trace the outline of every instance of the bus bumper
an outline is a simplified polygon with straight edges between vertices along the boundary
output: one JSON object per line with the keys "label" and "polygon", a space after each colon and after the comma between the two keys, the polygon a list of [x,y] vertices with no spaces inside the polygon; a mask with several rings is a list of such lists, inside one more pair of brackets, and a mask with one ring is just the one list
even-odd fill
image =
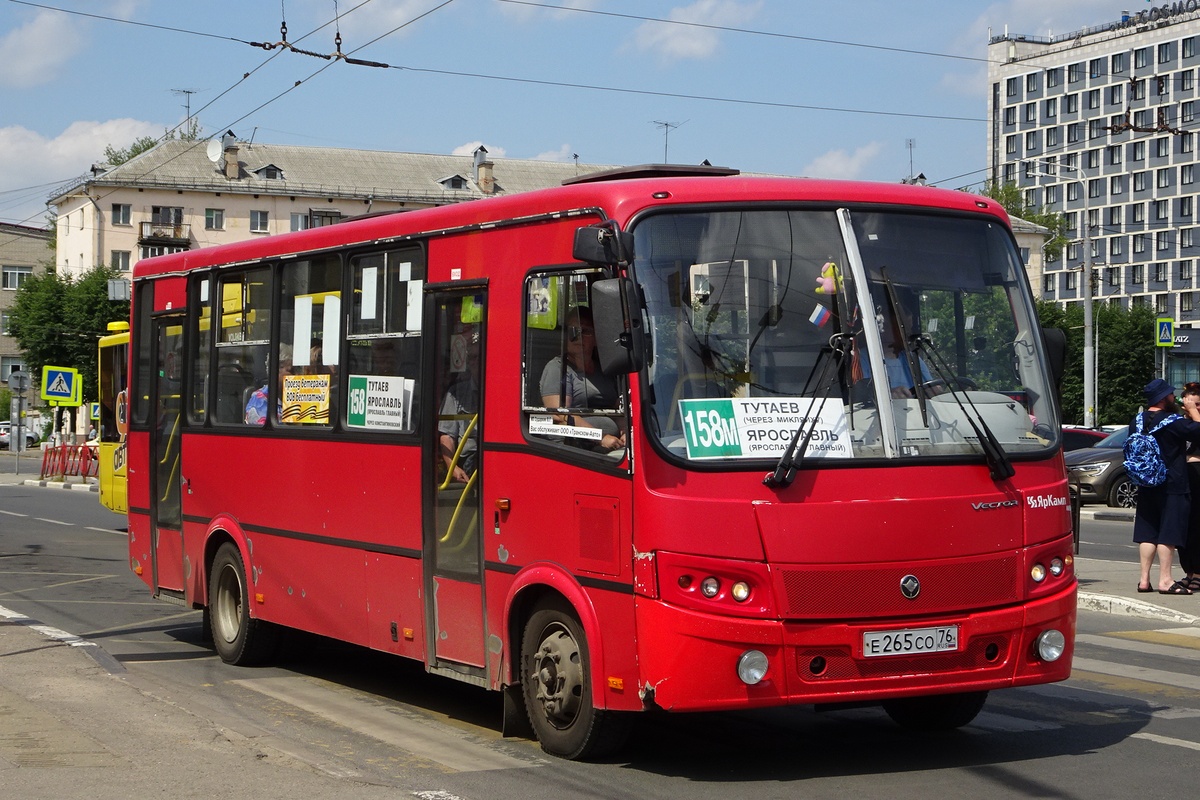
{"label": "bus bumper", "polygon": [[[1074,583],[1063,592],[1018,606],[927,618],[856,623],[808,623],[716,617],[641,598],[637,604],[642,702],[675,711],[699,711],[814,703],[869,702],[899,697],[987,690],[1060,681],[1070,677],[1076,618],[1076,587]],[[909,655],[864,656],[864,633],[933,628],[957,625],[957,650]],[[751,686],[738,677],[738,659],[751,650],[761,651],[767,658],[766,676]],[[1037,638],[1048,629],[1062,632],[1066,644],[1061,656],[1053,662],[1042,661],[1037,652]]]}

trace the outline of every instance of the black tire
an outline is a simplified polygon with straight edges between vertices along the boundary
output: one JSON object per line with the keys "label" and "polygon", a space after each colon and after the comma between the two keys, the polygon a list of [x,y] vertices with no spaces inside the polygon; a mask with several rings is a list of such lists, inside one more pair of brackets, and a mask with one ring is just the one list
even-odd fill
{"label": "black tire", "polygon": [[1132,508],[1136,506],[1137,492],[1137,487],[1125,474],[1115,480],[1109,491],[1106,501],[1109,507],[1122,508]]}
{"label": "black tire", "polygon": [[249,617],[249,601],[250,593],[246,580],[246,574],[240,552],[234,544],[226,542],[219,548],[212,563],[209,578],[208,615],[213,644],[217,653],[226,663],[242,666],[256,665],[271,659],[276,651],[278,642],[278,629],[269,623]]}
{"label": "black tire", "polygon": [[981,710],[986,700],[988,691],[939,695],[895,699],[883,702],[883,708],[892,720],[903,728],[921,731],[943,731],[955,729],[971,722]]}
{"label": "black tire", "polygon": [[571,759],[595,758],[615,752],[627,739],[632,723],[632,715],[595,709],[591,688],[591,668],[586,640],[581,626],[571,609],[563,602],[549,602],[538,607],[527,622],[522,638],[521,661],[521,684],[527,715],[542,749],[549,754]]}

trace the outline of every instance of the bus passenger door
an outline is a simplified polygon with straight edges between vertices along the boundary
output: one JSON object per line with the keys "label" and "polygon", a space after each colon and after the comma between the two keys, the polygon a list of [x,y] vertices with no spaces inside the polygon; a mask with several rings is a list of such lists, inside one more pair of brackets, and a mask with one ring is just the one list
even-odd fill
{"label": "bus passenger door", "polygon": [[154,378],[151,383],[150,455],[152,462],[148,471],[151,496],[151,558],[153,574],[153,585],[156,595],[165,592],[182,597],[184,587],[181,515],[180,445],[182,404],[181,379],[183,368],[183,340],[184,316],[167,316],[153,319],[154,338],[153,351]]}
{"label": "bus passenger door", "polygon": [[485,631],[480,531],[481,447],[484,427],[482,403],[485,289],[479,287],[431,292],[426,301],[425,335],[432,344],[432,379],[425,381],[419,405],[425,415],[424,577],[426,590],[427,650],[430,667],[482,676],[485,665]]}

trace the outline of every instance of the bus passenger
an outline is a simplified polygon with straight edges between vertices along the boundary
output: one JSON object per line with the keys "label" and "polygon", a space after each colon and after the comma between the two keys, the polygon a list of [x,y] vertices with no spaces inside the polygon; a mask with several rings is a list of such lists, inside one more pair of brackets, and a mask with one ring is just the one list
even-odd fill
{"label": "bus passenger", "polygon": [[[247,402],[244,417],[245,424],[263,426],[266,420],[268,407],[268,385],[264,384],[260,389],[254,391]],[[279,356],[277,413],[281,413],[281,402],[285,377],[292,373],[292,347],[285,344],[280,346]]]}
{"label": "bus passenger", "polygon": [[[563,357],[555,357],[546,364],[540,379],[540,390],[545,408],[616,408],[618,392],[615,381],[600,370],[595,349],[595,331],[590,310],[586,308],[576,308],[569,311],[566,319],[567,343],[565,384],[569,397],[564,400],[562,390],[564,377]],[[597,447],[604,452],[625,448],[627,438],[615,419],[607,416],[564,414],[553,414],[556,424],[600,429],[602,434]]]}
{"label": "bus passenger", "polygon": [[[452,473],[452,481],[466,484],[474,474],[478,465],[478,427],[472,418],[479,410],[478,364],[479,360],[479,333],[470,334],[466,366],[453,383],[447,388],[439,413],[439,449],[446,469]],[[468,437],[456,463],[454,456],[464,435]]]}

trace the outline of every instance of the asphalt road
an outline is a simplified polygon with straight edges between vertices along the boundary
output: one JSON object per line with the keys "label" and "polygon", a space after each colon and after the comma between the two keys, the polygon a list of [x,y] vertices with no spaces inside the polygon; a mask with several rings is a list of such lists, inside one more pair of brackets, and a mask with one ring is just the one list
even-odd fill
{"label": "asphalt road", "polygon": [[[247,670],[223,665],[202,641],[201,613],[153,600],[126,566],[124,519],[100,507],[91,493],[0,485],[0,605],[96,642],[147,691],[262,746],[265,740],[303,765],[344,780],[414,792],[440,792],[445,800],[543,796],[601,798],[716,798],[874,797],[1113,797],[1189,796],[1195,781],[1190,769],[1200,745],[1200,629],[1085,612],[1080,618],[1075,675],[1064,684],[994,692],[979,719],[959,732],[921,737],[901,730],[875,707],[818,713],[803,707],[743,713],[645,716],[624,753],[606,762],[580,765],[548,758],[530,741],[499,737],[500,698],[482,690],[427,675],[414,664],[310,636],[292,635],[276,666]],[[1084,522],[1083,555],[1100,558],[1123,552],[1129,524],[1092,522]]]}

